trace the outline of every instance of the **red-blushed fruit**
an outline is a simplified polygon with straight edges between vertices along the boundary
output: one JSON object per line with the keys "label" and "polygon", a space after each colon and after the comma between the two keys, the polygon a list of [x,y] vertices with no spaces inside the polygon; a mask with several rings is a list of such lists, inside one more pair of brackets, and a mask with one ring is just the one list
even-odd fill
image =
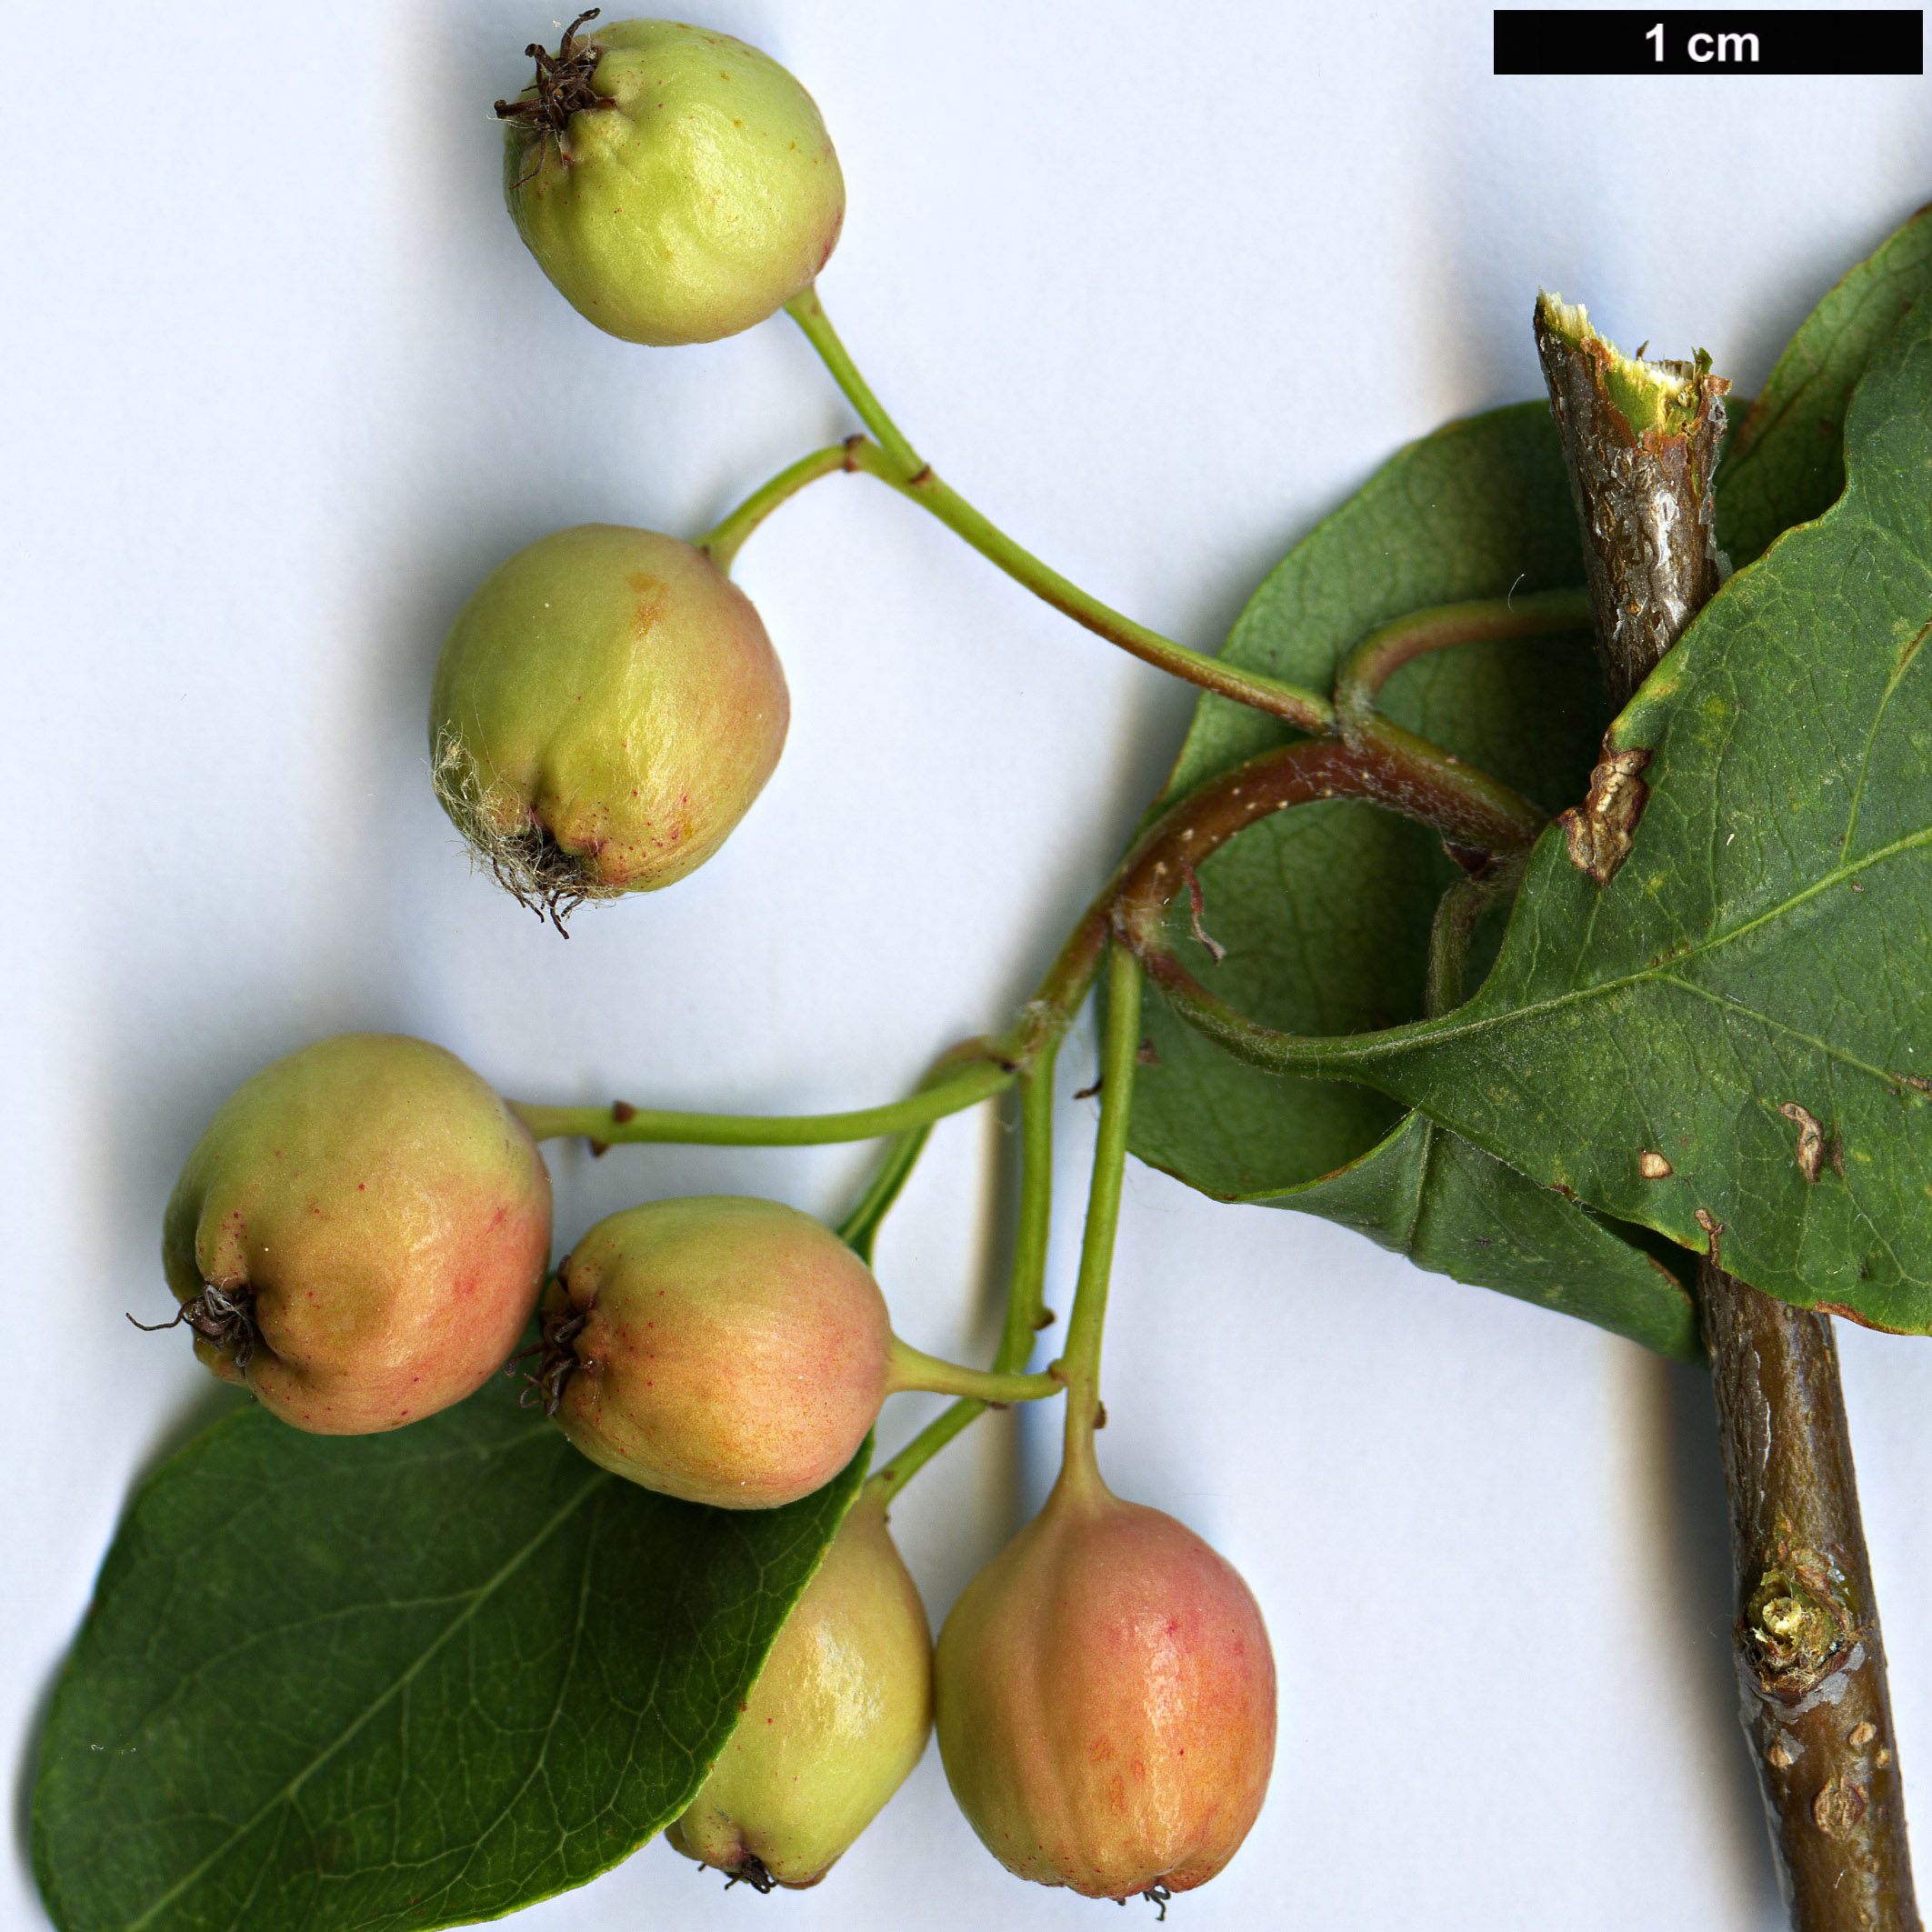
{"label": "red-blushed fruit", "polygon": [[467,1396],[506,1360],[531,1316],[549,1255],[551,1183],[529,1132],[492,1088],[446,1050],[409,1036],[353,1034],[318,1041],[263,1070],[226,1100],[190,1156],[165,1213],[163,1248],[166,1278],[195,1335],[196,1354],[220,1379],[245,1385],[278,1417],[317,1434],[369,1434],[413,1422]]}
{"label": "red-blushed fruit", "polygon": [[461,609],[443,647],[434,677],[429,726],[433,783],[446,812],[501,882],[525,903],[555,912],[580,900],[661,888],[686,876],[716,851],[757,796],[776,766],[788,729],[789,698],[782,668],[756,608],[704,552],[666,535],[622,526],[586,524],[537,539],[492,571]]}
{"label": "red-blushed fruit", "polygon": [[875,1420],[888,1387],[892,1338],[886,1305],[868,1268],[836,1235],[810,1216],[777,1202],[740,1196],[698,1196],[652,1203],[609,1216],[579,1240],[560,1267],[546,1303],[546,1340],[568,1328],[553,1356],[566,1369],[553,1415],[567,1437],[596,1463],[656,1491],[721,1507],[774,1507],[816,1491],[851,1461]]}
{"label": "red-blushed fruit", "polygon": [[1198,1537],[1167,1515],[1116,1498],[1100,1481],[1088,1452],[1065,1468],[1044,1510],[966,1588],[945,1623],[936,1654],[936,1721],[943,1760],[955,1797],[984,1844],[1016,1876],[1104,1899],[1190,1889],[1218,1874],[1248,1833],[1265,1797],[1275,1747],[1276,1677],[1260,1610],[1238,1574]]}
{"label": "red-blushed fruit", "polygon": [[767,1199],[716,1196],[660,1201],[617,1213],[594,1226],[560,1266],[544,1305],[542,1367],[536,1378],[547,1410],[576,1446],[602,1467],[656,1492],[723,1508],[777,1507],[819,1489],[856,1456],[888,1394],[915,1387],[1003,1402],[1058,1393],[1054,1377],[981,1375],[916,1351],[892,1333],[886,1302],[866,1265],[829,1229],[800,1211]]}
{"label": "red-blushed fruit", "polygon": [[684,1855],[765,1888],[772,1883],[800,1889],[817,1884],[904,1782],[922,1757],[931,1727],[932,1644],[921,1597],[886,1528],[884,1505],[863,1497],[847,1515],[819,1568],[786,1620],[747,1701],[738,1726],[699,1793],[666,1836]]}

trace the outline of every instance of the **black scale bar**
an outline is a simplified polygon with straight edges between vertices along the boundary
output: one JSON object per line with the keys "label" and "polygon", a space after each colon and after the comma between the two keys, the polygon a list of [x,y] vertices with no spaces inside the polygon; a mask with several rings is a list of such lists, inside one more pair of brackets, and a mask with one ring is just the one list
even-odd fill
{"label": "black scale bar", "polygon": [[1919,75],[1923,74],[1923,9],[1727,9],[1709,12],[1615,10],[1494,10],[1494,74],[1498,75]]}

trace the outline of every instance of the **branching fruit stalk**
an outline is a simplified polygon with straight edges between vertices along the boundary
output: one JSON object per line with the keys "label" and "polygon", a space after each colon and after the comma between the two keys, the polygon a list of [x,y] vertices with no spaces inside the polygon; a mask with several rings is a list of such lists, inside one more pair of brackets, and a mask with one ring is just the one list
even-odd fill
{"label": "branching fruit stalk", "polygon": [[[945,482],[912,445],[863,379],[812,288],[786,305],[872,435],[846,440],[842,463],[824,450],[796,465],[797,487],[838,467],[871,474],[921,506],[992,563],[1061,613],[1145,662],[1191,684],[1275,716],[1316,736],[1337,732],[1336,707],[1322,695],[1196,652],[1137,623],[1066,579],[1006,534]],[[1541,817],[1502,786],[1384,719],[1364,715],[1349,740],[1400,776],[1417,795],[1434,792],[1453,799],[1463,811],[1524,818],[1532,835]],[[1493,606],[1484,606],[1466,636],[1525,634],[1558,627],[1567,613],[1549,600],[1526,599],[1523,617],[1493,616]],[[1452,622],[1437,635],[1419,634],[1406,656],[1462,640]],[[1384,677],[1404,658],[1397,655],[1381,673]],[[720,527],[736,526],[736,511]]]}
{"label": "branching fruit stalk", "polygon": [[1004,532],[944,481],[900,430],[863,376],[834,328],[814,287],[785,304],[869,432],[810,453],[768,480],[695,541],[695,546],[727,573],[744,542],[774,510],[818,479],[841,472],[870,475],[916,504],[997,567],[1055,609],[1140,660],[1208,692],[1260,711],[1318,739],[1339,738],[1360,764],[1369,787],[1358,792],[1421,819],[1453,843],[1492,851],[1530,843],[1543,822],[1540,812],[1507,787],[1376,711],[1375,696],[1392,672],[1418,655],[1477,639],[1528,636],[1573,627],[1585,615],[1582,592],[1563,591],[1481,601],[1415,614],[1370,634],[1345,667],[1334,698],[1188,648],[1139,624],[1060,575]]}
{"label": "branching fruit stalk", "polygon": [[[1697,1298],[1713,1382],[1731,1517],[1738,1610],[1733,1636],[1743,1723],[1757,1765],[1793,1932],[1918,1932],[1883,1643],[1862,1524],[1830,1317],[1779,1303],[1723,1271],[1713,1256],[1699,1268]],[[1605,678],[1614,705],[1623,706],[1720,584],[1712,489],[1726,387],[1701,354],[1694,364],[1649,364],[1622,355],[1591,329],[1585,313],[1546,294],[1537,305],[1535,333],[1577,507]],[[1590,868],[1573,833],[1572,858]],[[1600,764],[1591,791],[1608,782]]]}
{"label": "branching fruit stalk", "polygon": [[826,1145],[873,1138],[916,1129],[978,1104],[1012,1084],[1015,1073],[976,1041],[948,1056],[913,1096],[886,1105],[846,1112],[804,1116],[741,1116],[640,1108],[620,1101],[607,1107],[555,1106],[513,1102],[511,1107],[537,1140],[583,1136],[598,1154],[614,1145],[637,1143],[761,1146]]}
{"label": "branching fruit stalk", "polygon": [[1066,1381],[1065,1457],[1070,1465],[1092,1468],[1094,1431],[1100,1424],[1099,1365],[1110,1275],[1117,1229],[1134,1086],[1140,1040],[1141,977],[1139,966],[1126,947],[1116,944],[1108,948],[1106,1001],[1101,1074],[1101,1109],[1075,1299],[1063,1355],[1055,1366]]}
{"label": "branching fruit stalk", "polygon": [[[1018,1075],[1021,1105],[1022,1168],[1019,1216],[1003,1333],[992,1370],[1019,1384],[1037,1331],[1053,1320],[1043,1301],[1052,1192],[1054,1079],[1059,1040],[1090,986],[1103,953],[1108,956],[1108,1000],[1102,1081],[1102,1116],[1081,1265],[1065,1355],[1054,1373],[1073,1379],[1067,1434],[1068,1454],[1089,1460],[1097,1406],[1098,1351],[1126,1156],[1126,1128],[1139,1040],[1140,976],[1138,966],[1124,947],[1106,944],[1113,899],[1105,894],[1069,941],[1028,1013],[1031,1027]],[[988,1406],[986,1399],[966,1393],[872,1475],[865,1494],[883,1507]],[[872,1221],[856,1209],[851,1222],[870,1231]]]}
{"label": "branching fruit stalk", "polygon": [[[1054,1081],[1058,1036],[1046,1038],[1034,1065],[1020,1076],[1022,1166],[1019,1214],[1002,1336],[992,1366],[996,1374],[1014,1374],[1023,1369],[1034,1348],[1036,1331],[1052,1319],[1043,1305],[1051,1201]],[[968,1396],[956,1400],[870,1477],[864,1494],[885,1507],[923,1467],[966,1428],[988,1405]]]}

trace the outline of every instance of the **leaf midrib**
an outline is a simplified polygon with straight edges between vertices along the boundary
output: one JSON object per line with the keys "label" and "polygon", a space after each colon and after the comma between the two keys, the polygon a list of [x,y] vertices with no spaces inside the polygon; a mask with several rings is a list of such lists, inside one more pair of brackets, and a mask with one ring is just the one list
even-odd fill
{"label": "leaf midrib", "polygon": [[[1342,1066],[1367,1066],[1386,1057],[1411,1056],[1419,1046],[1432,1049],[1449,1042],[1458,1042],[1569,1006],[1652,983],[1680,983],[1674,970],[1688,960],[1706,957],[1775,922],[1823,892],[1892,859],[1932,843],[1932,826],[1927,826],[1837,867],[1756,917],[1674,953],[1667,961],[1534,1001],[1511,1006],[1501,1013],[1467,1017],[1453,1016],[1357,1046],[1346,1038],[1324,1045],[1323,1062]],[[1768,1017],[1739,1006],[1769,1025]]]}
{"label": "leaf midrib", "polygon": [[220,1859],[246,1839],[276,1807],[288,1803],[298,1790],[373,1719],[409,1687],[432,1660],[596,1492],[616,1479],[603,1470],[591,1467],[580,1490],[471,1595],[467,1605],[393,1683],[295,1776],[155,1901],[141,1916],[126,1922],[126,1932],[141,1932]]}
{"label": "leaf midrib", "polygon": [[[566,1705],[567,1673],[561,1675],[536,1753],[522,1781],[497,1806],[494,1815],[480,1826],[466,1850],[463,1863],[436,1887],[435,1897],[447,1900],[467,1880],[472,1864],[486,1841],[548,1771],[550,1746],[556,1736]],[[573,1658],[583,1647],[588,1627],[591,1577],[594,1567],[594,1552],[586,1549],[578,1577],[576,1615],[568,1648]],[[559,1830],[550,1851],[553,1857],[567,1840],[568,1831]],[[612,1801],[608,1797],[600,1817],[609,1811]],[[644,1703],[646,1710],[656,1701],[654,1695]],[[529,1867],[535,1871],[536,1860],[531,1859]]]}

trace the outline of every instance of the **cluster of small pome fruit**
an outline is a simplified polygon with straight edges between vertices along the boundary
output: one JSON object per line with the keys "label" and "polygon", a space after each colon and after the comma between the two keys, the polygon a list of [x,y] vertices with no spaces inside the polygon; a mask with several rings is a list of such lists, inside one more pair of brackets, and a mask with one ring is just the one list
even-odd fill
{"label": "cluster of small pome fruit", "polygon": [[[778,1507],[813,1493],[849,1464],[892,1391],[1010,1394],[1015,1381],[935,1361],[898,1340],[870,1269],[827,1227],[777,1202],[722,1196],[662,1201],[612,1216],[585,1235],[551,1275],[551,1182],[524,1119],[467,1066],[436,1046],[397,1036],[347,1035],[312,1045],[265,1069],[228,1098],[191,1155],[165,1215],[165,1272],[204,1363],[295,1427],[337,1435],[395,1429],[468,1396],[509,1359],[537,1316],[541,1405],[576,1447],[603,1467],[656,1492],[725,1509]],[[777,1640],[726,1753],[668,1836],[692,1857],[761,1884],[815,1885],[912,1771],[936,1723],[951,1787],[986,1847],[1019,1876],[1100,1897],[1163,1897],[1214,1877],[1253,1826],[1273,1764],[1276,1677],[1261,1615],[1236,1571],[1178,1522],[1113,1497],[1098,1477],[1088,1429],[1076,1430],[1049,1505],[961,1596],[934,1648],[920,1599],[870,1492],[855,1505]],[[544,538],[494,572],[458,616],[436,674],[430,736],[444,802],[506,884],[546,905],[668,885],[716,849],[758,793],[783,746],[787,708],[784,678],[755,611],[704,551],[654,533],[595,525]],[[736,40],[667,22],[625,22],[580,39],[576,21],[506,119],[506,192],[520,230],[552,280],[588,318],[628,339],[659,345],[720,338],[765,318],[811,285],[839,234],[845,187],[816,105],[788,73]]]}

